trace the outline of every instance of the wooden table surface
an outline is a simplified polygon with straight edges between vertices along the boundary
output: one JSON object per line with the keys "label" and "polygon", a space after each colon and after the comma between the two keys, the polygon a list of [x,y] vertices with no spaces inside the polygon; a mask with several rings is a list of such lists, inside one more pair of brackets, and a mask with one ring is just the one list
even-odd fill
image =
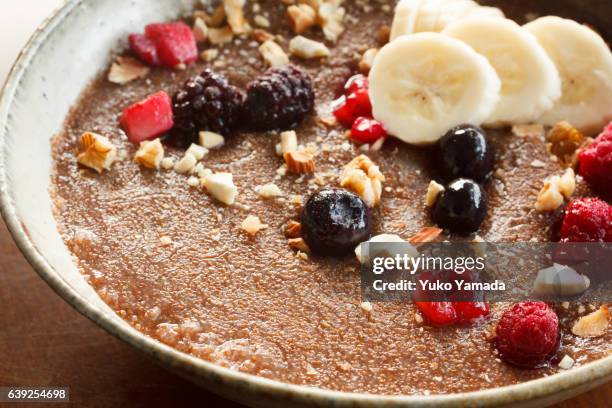
{"label": "wooden table surface", "polygon": [[[70,386],[71,405],[76,406],[120,408],[125,407],[141,407],[192,406],[196,404],[206,406],[240,408],[240,405],[225,400],[197,387],[161,368],[119,340],[111,336],[74,310],[49,288],[32,269],[16,247],[4,224],[0,220],[0,386]],[[607,407],[612,399],[612,382],[588,393],[558,405],[563,408],[576,407]],[[23,404],[9,404],[16,407]]]}

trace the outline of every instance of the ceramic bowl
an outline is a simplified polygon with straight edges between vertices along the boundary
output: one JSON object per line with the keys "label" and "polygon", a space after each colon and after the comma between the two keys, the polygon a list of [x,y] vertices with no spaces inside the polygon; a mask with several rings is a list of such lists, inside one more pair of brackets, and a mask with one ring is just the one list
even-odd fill
{"label": "ceramic bowl", "polygon": [[193,0],[69,0],[40,26],[19,56],[4,87],[0,99],[0,209],[11,233],[22,252],[39,275],[63,298],[80,312],[111,333],[173,371],[218,394],[254,407],[320,406],[325,407],[421,407],[498,406],[503,405],[540,406],[568,398],[612,379],[612,356],[556,375],[512,386],[475,392],[447,395],[415,396],[383,396],[337,392],[278,382],[226,369],[178,351],[140,333],[121,320],[98,296],[81,276],[59,234],[54,220],[49,192],[51,161],[51,137],[61,129],[64,118],[81,91],[109,62],[110,50],[123,45],[128,33],[138,31],[147,23],[175,18],[191,8]]}

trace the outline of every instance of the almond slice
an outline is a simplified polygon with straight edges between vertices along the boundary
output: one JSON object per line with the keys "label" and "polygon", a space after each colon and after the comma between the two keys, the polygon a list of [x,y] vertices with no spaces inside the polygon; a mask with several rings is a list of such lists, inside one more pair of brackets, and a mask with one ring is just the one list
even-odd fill
{"label": "almond slice", "polygon": [[587,315],[580,318],[572,327],[572,333],[582,338],[597,337],[601,336],[605,334],[609,326],[610,313],[607,306],[601,306],[599,309]]}
{"label": "almond slice", "polygon": [[114,83],[122,85],[143,77],[147,76],[150,71],[150,69],[139,61],[133,58],[120,56],[116,60],[111,67],[108,76],[108,81]]}
{"label": "almond slice", "polygon": [[78,163],[95,170],[100,174],[104,169],[109,170],[112,164],[117,157],[117,151],[113,144],[105,137],[101,135],[89,132],[84,132],[81,137],[81,144],[83,152],[79,153],[77,157]]}
{"label": "almond slice", "polygon": [[421,231],[410,238],[408,242],[415,244],[422,243],[426,243],[433,242],[443,231],[442,229],[435,227],[424,227]]}
{"label": "almond slice", "polygon": [[315,168],[315,163],[312,154],[306,152],[294,151],[288,151],[283,154],[284,159],[288,170],[294,173],[310,173],[314,172]]}

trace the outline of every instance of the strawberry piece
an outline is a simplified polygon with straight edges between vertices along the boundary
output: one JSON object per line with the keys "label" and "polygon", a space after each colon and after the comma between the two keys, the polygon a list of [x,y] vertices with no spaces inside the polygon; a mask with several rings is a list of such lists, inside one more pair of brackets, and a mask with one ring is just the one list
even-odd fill
{"label": "strawberry piece", "polygon": [[442,326],[450,325],[458,322],[458,316],[452,302],[444,301],[446,302],[415,302],[416,306],[429,322],[435,325]]}
{"label": "strawberry piece", "polygon": [[155,45],[161,65],[172,68],[182,63],[186,64],[195,61],[198,57],[198,51],[196,42],[192,31],[189,26],[182,22],[174,22],[172,23],[158,23],[150,24],[145,27],[145,34]]}
{"label": "strawberry piece", "polygon": [[121,126],[126,132],[130,141],[134,143],[138,143],[142,141],[152,139],[170,130],[173,126],[173,120],[172,103],[170,98],[165,92],[161,91],[150,96],[144,100],[130,106],[124,110],[120,122]]}
{"label": "strawberry piece", "polygon": [[346,83],[344,87],[344,91],[345,95],[349,95],[356,92],[360,90],[368,90],[369,86],[368,78],[360,73],[349,78]]}
{"label": "strawberry piece", "polygon": [[148,38],[141,34],[132,34],[128,36],[129,44],[131,49],[136,55],[140,60],[149,65],[154,66],[159,65],[159,60],[156,48],[154,43]]}
{"label": "strawberry piece", "polygon": [[358,117],[354,122],[352,126],[351,133],[351,138],[357,141],[364,143],[372,143],[383,137],[385,137],[387,133],[383,125],[379,121],[365,117]]}
{"label": "strawberry piece", "polygon": [[339,122],[347,127],[351,127],[357,118],[361,116],[366,117],[372,117],[372,109],[367,89],[361,89],[347,96],[342,96],[333,102],[333,112]]}

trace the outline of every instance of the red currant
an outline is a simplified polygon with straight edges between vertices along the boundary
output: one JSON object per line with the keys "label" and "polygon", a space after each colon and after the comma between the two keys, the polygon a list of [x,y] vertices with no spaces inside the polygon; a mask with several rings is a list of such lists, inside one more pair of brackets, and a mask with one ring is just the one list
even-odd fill
{"label": "red currant", "polygon": [[357,141],[364,143],[372,143],[381,138],[386,136],[386,132],[383,126],[379,121],[365,117],[358,117],[354,122],[352,126],[351,133],[351,138]]}
{"label": "red currant", "polygon": [[349,95],[359,90],[368,90],[369,86],[368,78],[360,73],[349,78],[346,83],[344,87],[344,94]]}

